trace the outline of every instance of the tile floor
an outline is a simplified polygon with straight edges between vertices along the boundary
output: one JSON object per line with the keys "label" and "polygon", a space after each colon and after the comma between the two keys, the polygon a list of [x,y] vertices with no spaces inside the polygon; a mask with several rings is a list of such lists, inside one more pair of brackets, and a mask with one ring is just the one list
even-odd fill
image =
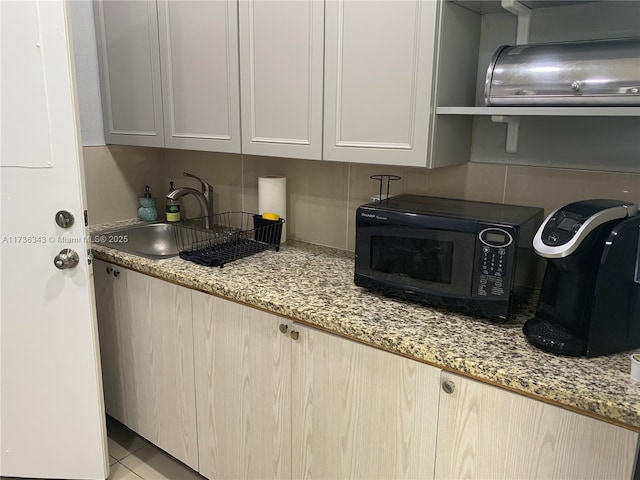
{"label": "tile floor", "polygon": [[[108,443],[110,466],[110,475],[107,480],[206,480],[204,477],[156,447],[111,417],[107,417]],[[0,477],[0,480],[31,480],[29,479],[17,479],[6,477]]]}
{"label": "tile floor", "polygon": [[196,472],[156,447],[130,430],[126,427],[110,417],[107,417],[108,443],[111,473],[108,480],[202,480],[206,479]]}

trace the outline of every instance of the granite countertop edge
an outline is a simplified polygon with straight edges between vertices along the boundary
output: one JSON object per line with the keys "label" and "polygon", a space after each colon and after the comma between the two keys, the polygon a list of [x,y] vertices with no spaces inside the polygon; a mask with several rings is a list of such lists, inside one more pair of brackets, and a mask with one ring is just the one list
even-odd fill
{"label": "granite countertop edge", "polygon": [[[363,290],[353,284],[353,253],[290,240],[279,253],[268,251],[230,263],[223,268],[203,267],[176,257],[164,260],[152,260],[93,243],[93,257],[180,285],[268,311],[358,341],[438,367],[593,416],[640,432],[640,385],[630,379],[630,352],[589,359],[561,357],[542,352],[530,346],[521,333],[521,325],[531,313],[531,307],[510,325],[498,325],[478,318],[389,299]],[[94,226],[92,232],[134,223],[126,221]]]}

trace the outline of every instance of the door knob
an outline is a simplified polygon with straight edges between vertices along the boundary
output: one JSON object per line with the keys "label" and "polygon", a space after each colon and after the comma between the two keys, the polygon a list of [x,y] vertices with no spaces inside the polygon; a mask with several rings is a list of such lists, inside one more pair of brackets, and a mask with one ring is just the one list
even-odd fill
{"label": "door knob", "polygon": [[58,269],[62,270],[67,269],[74,268],[78,265],[79,261],[79,257],[76,251],[72,249],[63,249],[54,259],[54,264]]}

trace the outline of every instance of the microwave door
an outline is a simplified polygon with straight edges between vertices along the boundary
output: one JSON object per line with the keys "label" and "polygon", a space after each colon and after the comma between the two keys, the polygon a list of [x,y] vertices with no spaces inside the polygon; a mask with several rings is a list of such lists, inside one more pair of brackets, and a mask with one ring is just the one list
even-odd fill
{"label": "microwave door", "polygon": [[356,260],[360,263],[357,270],[384,285],[398,287],[406,291],[440,294],[457,297],[469,297],[471,293],[471,272],[473,265],[473,254],[475,247],[475,233],[388,227],[372,227],[363,229],[360,241],[364,241],[365,248],[359,250],[365,254]]}
{"label": "microwave door", "polygon": [[401,277],[405,276],[411,279],[434,283],[445,284],[451,284],[453,243],[449,241],[442,241],[431,239],[384,236],[380,235],[371,237],[371,245],[372,251],[370,267],[374,271]]}

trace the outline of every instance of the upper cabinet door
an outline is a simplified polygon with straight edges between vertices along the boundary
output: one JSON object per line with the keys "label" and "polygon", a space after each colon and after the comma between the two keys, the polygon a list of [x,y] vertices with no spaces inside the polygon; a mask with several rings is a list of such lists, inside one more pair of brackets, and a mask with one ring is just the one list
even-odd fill
{"label": "upper cabinet door", "polygon": [[427,166],[427,158],[431,111],[431,101],[434,61],[437,2],[428,0],[326,0],[325,52],[324,158],[328,160],[413,166]]}
{"label": "upper cabinet door", "polygon": [[324,18],[324,2],[318,0],[274,1],[239,0],[240,61],[242,108],[243,153],[311,159],[320,159],[322,154],[323,40]]}
{"label": "upper cabinet door", "polygon": [[143,0],[129,1],[96,1],[95,7],[96,33],[100,71],[103,112],[105,128],[105,140],[109,144],[148,146],[164,146],[164,140],[158,33],[156,2]]}
{"label": "upper cabinet door", "polygon": [[230,0],[196,1],[158,1],[158,8],[164,108],[165,142],[166,147],[174,148],[234,153],[240,153],[240,128],[238,62],[237,3]]}

